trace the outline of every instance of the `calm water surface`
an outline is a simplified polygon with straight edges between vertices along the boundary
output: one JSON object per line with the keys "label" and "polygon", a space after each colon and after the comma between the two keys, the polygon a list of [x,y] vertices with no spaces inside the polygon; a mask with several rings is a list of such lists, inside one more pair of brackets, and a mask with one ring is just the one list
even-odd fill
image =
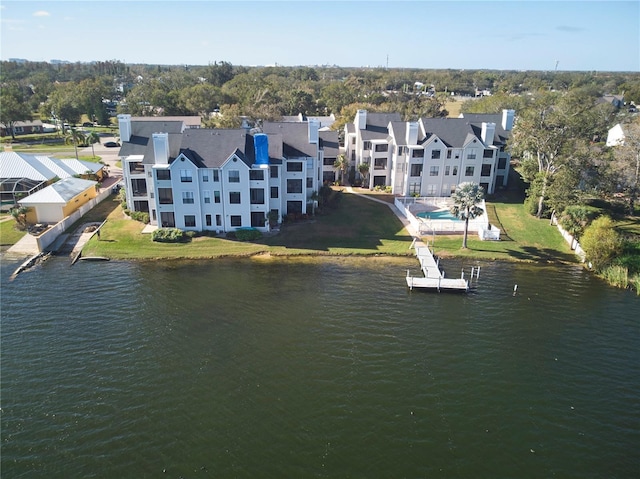
{"label": "calm water surface", "polygon": [[[2,257],[1,300],[1,468],[2,478],[234,478],[334,477],[345,478],[640,478],[640,300],[632,293],[612,288],[575,267],[539,267],[494,263],[483,264],[477,291],[468,295],[434,294],[407,290],[404,279],[407,267],[418,275],[417,260],[341,260],[321,262],[237,260],[200,263],[79,263],[71,268],[67,258],[55,258],[10,282],[8,277],[18,264]],[[455,261],[444,262],[449,277],[464,266]]]}

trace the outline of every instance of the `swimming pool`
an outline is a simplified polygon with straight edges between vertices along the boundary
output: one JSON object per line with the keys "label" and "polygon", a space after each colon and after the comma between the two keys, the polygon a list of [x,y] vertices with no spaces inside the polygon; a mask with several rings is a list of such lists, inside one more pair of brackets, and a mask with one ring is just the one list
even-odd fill
{"label": "swimming pool", "polygon": [[446,210],[438,211],[423,212],[417,213],[417,217],[434,220],[442,220],[461,221],[456,217]]}

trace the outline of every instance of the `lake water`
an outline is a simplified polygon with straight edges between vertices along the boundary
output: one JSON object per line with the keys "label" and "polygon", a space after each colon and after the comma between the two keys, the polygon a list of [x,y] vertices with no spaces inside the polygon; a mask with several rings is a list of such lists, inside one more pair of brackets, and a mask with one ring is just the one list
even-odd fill
{"label": "lake water", "polygon": [[[532,266],[483,262],[476,291],[466,295],[407,291],[404,277],[408,268],[419,275],[416,259],[300,261],[230,260],[184,263],[81,262],[70,268],[68,258],[54,258],[9,282],[17,263],[2,257],[1,300],[1,366],[2,370],[1,463],[2,478],[300,478],[304,477],[375,478],[636,478],[640,476],[640,299],[631,292],[614,289],[576,267]],[[469,266],[456,261],[443,261],[448,277]]]}

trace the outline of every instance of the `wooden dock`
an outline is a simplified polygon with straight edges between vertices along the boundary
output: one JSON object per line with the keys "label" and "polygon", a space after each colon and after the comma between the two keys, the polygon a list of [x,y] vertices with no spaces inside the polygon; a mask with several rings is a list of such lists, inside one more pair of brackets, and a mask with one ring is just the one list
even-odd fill
{"label": "wooden dock", "polygon": [[416,255],[419,261],[424,277],[414,277],[407,271],[406,281],[408,287],[412,290],[415,288],[439,291],[452,291],[467,292],[469,289],[469,282],[462,277],[458,279],[450,278],[445,278],[444,272],[439,269],[439,260],[435,259],[430,249],[426,246],[420,243],[420,245],[415,245]]}

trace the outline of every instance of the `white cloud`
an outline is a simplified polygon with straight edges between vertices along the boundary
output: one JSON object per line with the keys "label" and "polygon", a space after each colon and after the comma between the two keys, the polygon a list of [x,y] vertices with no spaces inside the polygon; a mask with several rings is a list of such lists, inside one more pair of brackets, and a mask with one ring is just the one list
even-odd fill
{"label": "white cloud", "polygon": [[40,10],[33,13],[33,16],[38,17],[46,17],[50,16],[50,13],[46,11],[42,10]]}

